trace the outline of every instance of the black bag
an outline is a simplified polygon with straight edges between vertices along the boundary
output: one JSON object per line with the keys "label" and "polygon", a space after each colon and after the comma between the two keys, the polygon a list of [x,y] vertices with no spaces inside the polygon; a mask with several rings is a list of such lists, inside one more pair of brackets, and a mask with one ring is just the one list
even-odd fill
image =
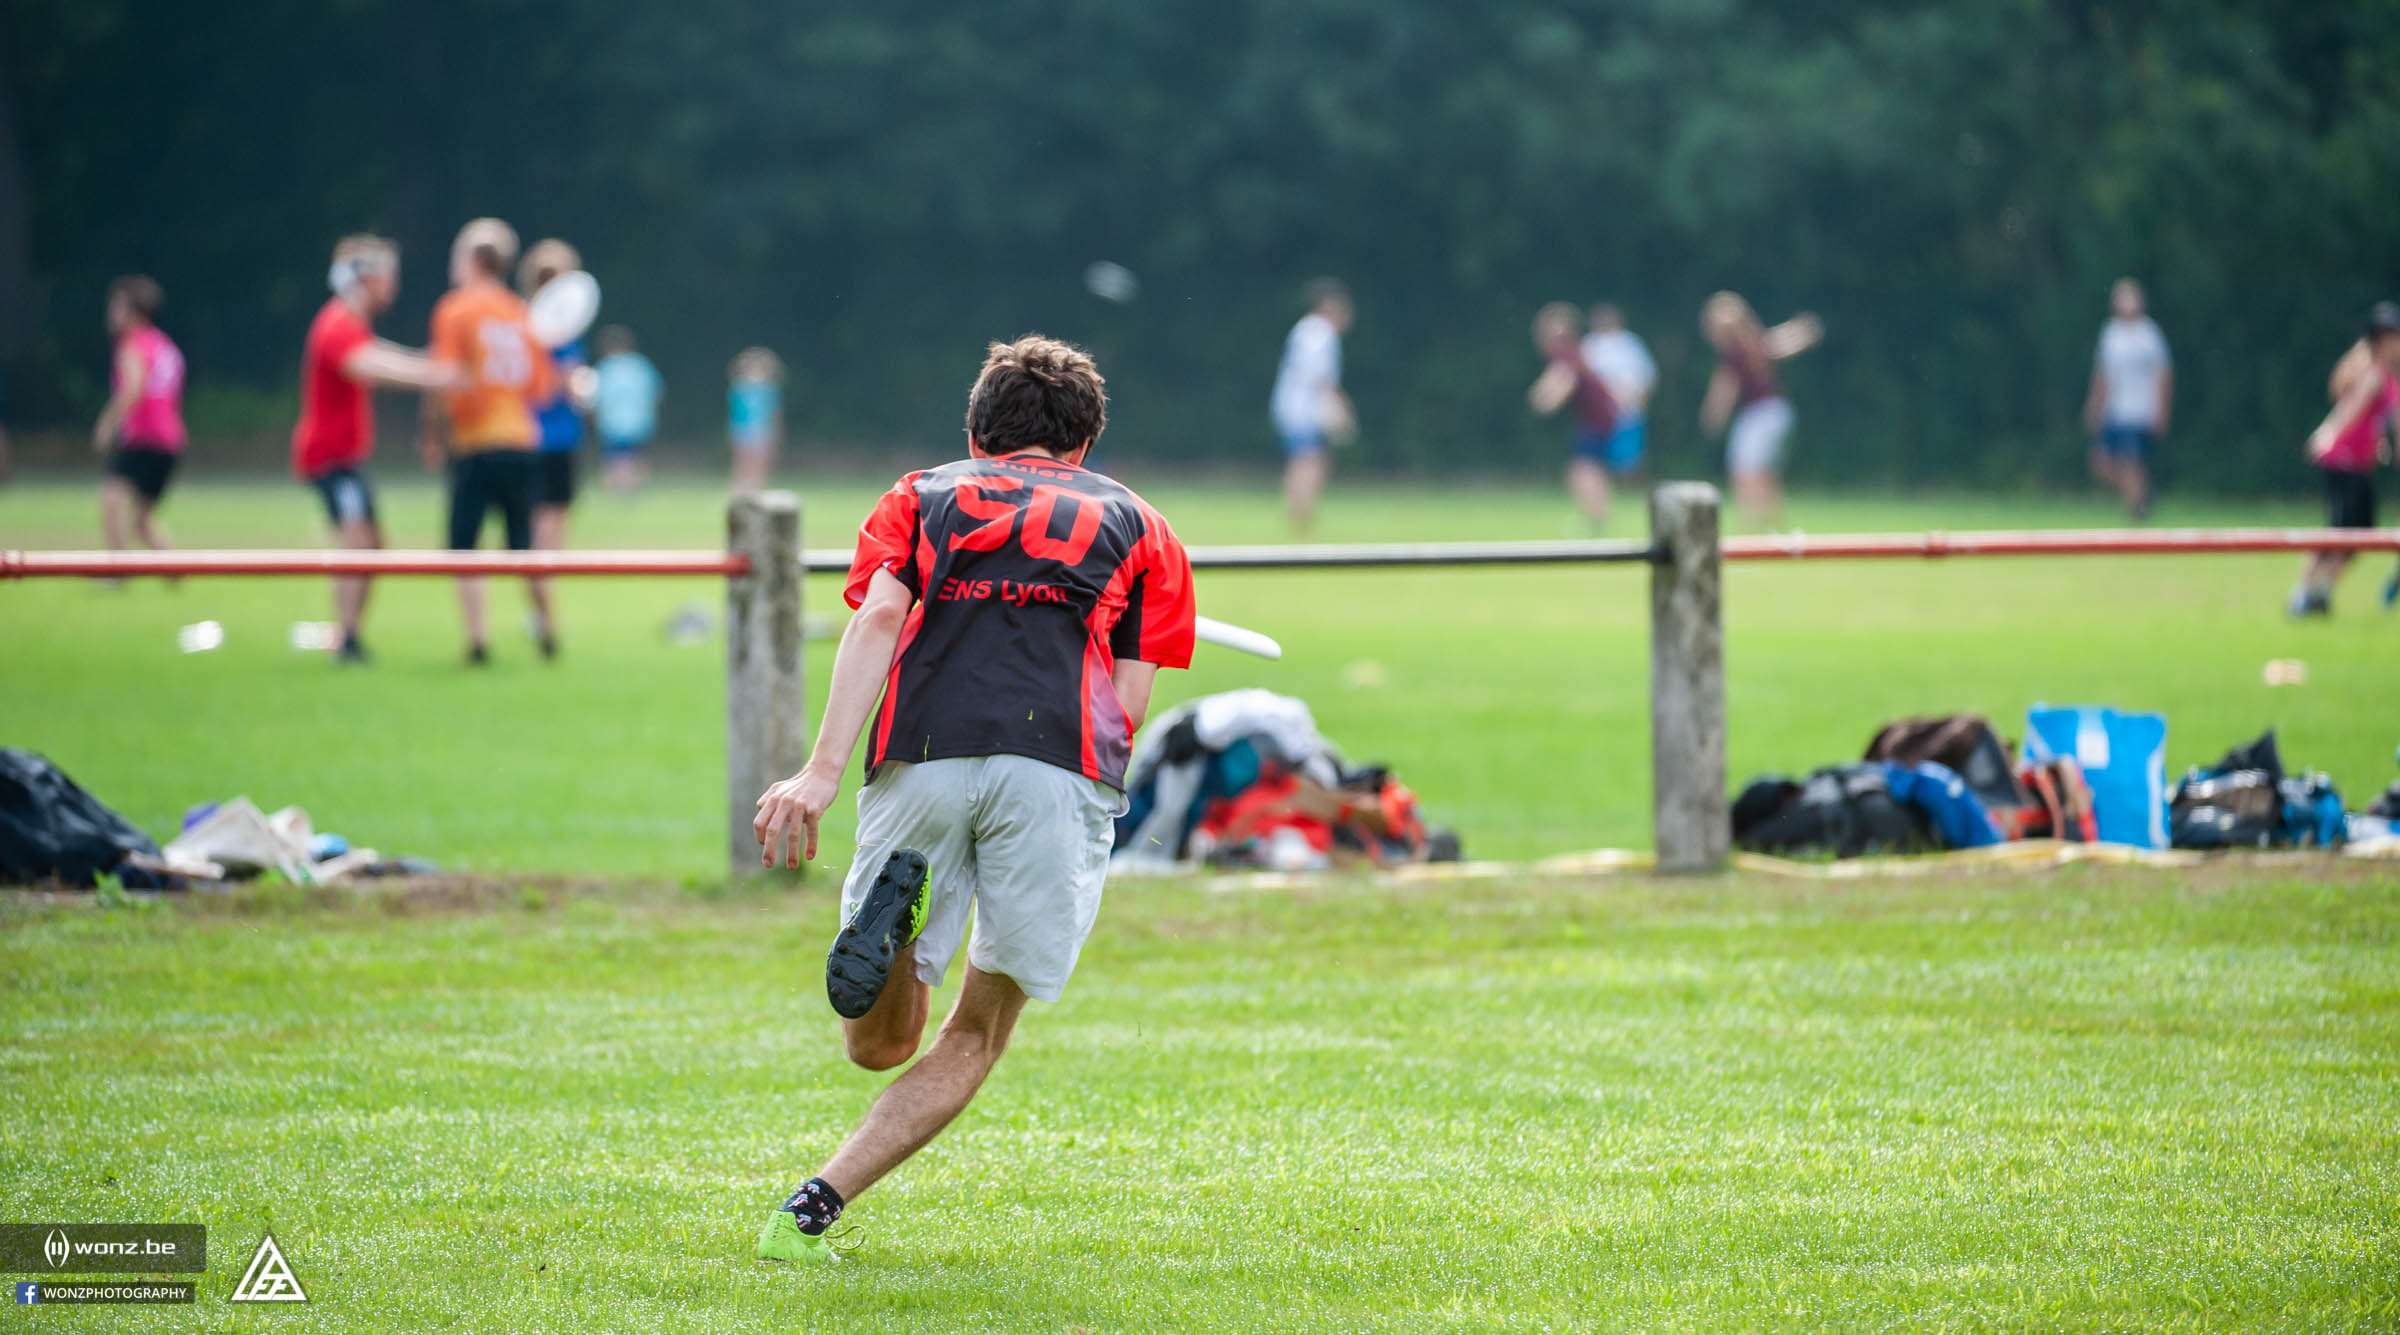
{"label": "black bag", "polygon": [[1735,803],[1735,842],[1750,851],[1790,856],[1828,855],[1839,858],[1939,850],[1942,845],[1926,815],[1913,805],[1899,801],[1890,793],[1885,765],[1865,763],[1819,770],[1797,783],[1772,776],[1752,783]]}
{"label": "black bag", "polygon": [[0,884],[33,884],[52,880],[87,888],[132,852],[156,856],[159,848],[147,835],[99,802],[44,757],[14,748],[0,748]]}

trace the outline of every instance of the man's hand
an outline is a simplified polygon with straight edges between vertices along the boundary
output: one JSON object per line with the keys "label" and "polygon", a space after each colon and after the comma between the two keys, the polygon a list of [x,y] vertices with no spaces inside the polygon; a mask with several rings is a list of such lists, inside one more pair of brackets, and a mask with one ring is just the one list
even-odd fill
{"label": "man's hand", "polygon": [[429,430],[420,436],[418,444],[419,456],[423,466],[429,472],[438,473],[442,470],[445,459],[445,451],[442,439],[437,433]]}
{"label": "man's hand", "polygon": [[762,866],[773,868],[780,859],[785,867],[795,869],[817,855],[820,820],[839,793],[839,776],[819,770],[813,763],[791,778],[774,784],[758,800],[754,829],[762,847]]}

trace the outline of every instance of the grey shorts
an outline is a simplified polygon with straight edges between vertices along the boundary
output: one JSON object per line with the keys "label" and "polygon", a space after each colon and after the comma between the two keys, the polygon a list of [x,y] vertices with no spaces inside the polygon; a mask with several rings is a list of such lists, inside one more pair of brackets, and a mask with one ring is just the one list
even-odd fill
{"label": "grey shorts", "polygon": [[843,921],[854,915],[890,851],[913,848],[929,859],[930,904],[927,924],[917,943],[917,977],[938,987],[967,932],[971,909],[974,925],[967,958],[975,968],[1011,978],[1031,999],[1057,1001],[1096,919],[1122,795],[1105,784],[1048,763],[1011,755],[884,763],[858,795],[858,852],[843,890]]}

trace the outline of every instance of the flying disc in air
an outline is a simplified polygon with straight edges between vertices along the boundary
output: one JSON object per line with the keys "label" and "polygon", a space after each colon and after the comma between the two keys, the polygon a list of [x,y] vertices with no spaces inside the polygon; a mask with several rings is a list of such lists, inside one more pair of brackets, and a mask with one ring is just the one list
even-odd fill
{"label": "flying disc in air", "polygon": [[588,272],[578,269],[560,273],[535,292],[529,303],[529,324],[534,337],[546,348],[557,349],[572,342],[588,330],[598,314],[601,296],[598,283]]}
{"label": "flying disc in air", "polygon": [[1277,641],[1259,632],[1206,617],[1195,617],[1195,639],[1270,660],[1280,660],[1283,651]]}
{"label": "flying disc in air", "polygon": [[1130,303],[1138,296],[1140,288],[1138,278],[1131,270],[1118,263],[1102,260],[1088,266],[1084,274],[1084,282],[1088,291],[1099,298],[1118,304]]}

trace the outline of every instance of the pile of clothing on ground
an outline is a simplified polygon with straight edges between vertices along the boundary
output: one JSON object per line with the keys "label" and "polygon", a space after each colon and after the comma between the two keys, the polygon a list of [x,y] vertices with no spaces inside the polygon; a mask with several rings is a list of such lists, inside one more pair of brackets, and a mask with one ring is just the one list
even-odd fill
{"label": "pile of clothing on ground", "polygon": [[271,872],[298,884],[328,883],[357,875],[421,875],[437,870],[432,864],[413,858],[385,859],[371,849],[354,849],[341,836],[314,832],[306,812],[292,806],[268,815],[245,796],[193,808],[184,818],[182,831],[164,847],[93,796],[42,755],[13,748],[0,748],[0,884],[96,888],[106,876],[128,890],[185,890],[196,884],[244,880]]}
{"label": "pile of clothing on ground", "polygon": [[1320,734],[1306,702],[1259,688],[1210,695],[1179,706],[1151,721],[1127,776],[1128,809],[1117,821],[1112,866],[1127,871],[1167,870],[1195,863],[1218,867],[1300,871],[1350,864],[1388,865],[1460,859],[1460,843],[1454,833],[1426,828],[1415,794],[1383,766],[1354,767]]}
{"label": "pile of clothing on ground", "polygon": [[2155,849],[2338,847],[2349,841],[2400,836],[2400,782],[2365,814],[2348,813],[2327,775],[2285,773],[2272,730],[2170,785],[2165,776],[2166,719],[2108,708],[2036,706],[2028,714],[2021,757],[1984,717],[1971,714],[1898,720],[1877,731],[1860,762],[1823,768],[1797,779],[1769,773],[1750,782],[1733,802],[1733,841],[1748,851],[1786,856],[1842,858],[1976,848],[2015,839],[2047,838]]}

